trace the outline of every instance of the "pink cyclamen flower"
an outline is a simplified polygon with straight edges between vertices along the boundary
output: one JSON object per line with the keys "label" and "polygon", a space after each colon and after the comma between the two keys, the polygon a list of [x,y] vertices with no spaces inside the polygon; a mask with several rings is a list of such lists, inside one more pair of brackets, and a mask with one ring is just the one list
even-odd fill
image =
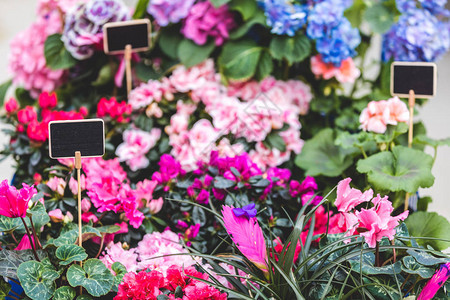
{"label": "pink cyclamen flower", "polygon": [[395,229],[399,224],[399,220],[405,220],[410,211],[406,211],[397,216],[393,217],[391,215],[394,209],[393,209],[391,201],[389,201],[387,196],[381,198],[379,194],[371,201],[375,206],[370,209],[362,209],[356,213],[359,222],[358,229],[363,229],[364,231],[359,234],[364,237],[369,247],[374,248],[377,242],[381,241],[382,237],[386,237],[390,240],[393,240],[395,233]]}
{"label": "pink cyclamen flower", "polygon": [[16,99],[12,97],[10,99],[6,101],[4,105],[5,107],[5,109],[8,115],[10,115],[18,111],[20,107]]}
{"label": "pink cyclamen flower", "polygon": [[147,204],[148,209],[149,207],[149,211],[151,214],[155,214],[159,212],[162,208],[164,202],[162,197],[157,198],[159,199],[154,199],[150,201]]}
{"label": "pink cyclamen flower", "polygon": [[63,221],[64,217],[63,213],[62,213],[61,209],[54,209],[56,210],[49,211],[48,214],[52,222],[58,223]]}
{"label": "pink cyclamen flower", "polygon": [[439,289],[443,286],[450,276],[450,262],[448,263],[442,264],[440,267],[433,276],[427,283],[422,290],[420,294],[417,299],[418,300],[425,300],[432,299]]}
{"label": "pink cyclamen flower", "polygon": [[29,186],[24,183],[22,184],[23,188],[18,190],[13,186],[9,186],[7,180],[3,180],[0,184],[0,215],[2,215],[11,218],[15,218],[19,217],[23,218],[26,217],[26,212],[28,208],[28,204],[32,197],[37,194],[37,190],[33,186]]}
{"label": "pink cyclamen flower", "polygon": [[261,228],[258,223],[256,217],[249,218],[245,217],[237,217],[233,212],[234,207],[223,206],[222,213],[225,228],[233,241],[241,252],[246,257],[262,270],[267,270],[267,253],[265,240]]}
{"label": "pink cyclamen flower", "polygon": [[361,203],[370,201],[373,196],[373,192],[371,188],[363,193],[359,190],[350,187],[351,178],[347,178],[342,180],[338,183],[337,190],[337,197],[335,203],[336,206],[340,212],[348,212],[354,208]]}
{"label": "pink cyclamen flower", "polygon": [[[26,234],[24,234],[16,248],[13,250],[23,250],[32,249],[32,247],[30,243],[30,237]],[[34,238],[31,234],[31,239],[34,244]]]}
{"label": "pink cyclamen flower", "polygon": [[215,41],[216,46],[221,46],[229,36],[228,32],[236,26],[233,15],[228,9],[227,5],[223,5],[216,9],[208,0],[204,2],[200,2],[192,6],[181,30],[185,37],[192,40],[199,45],[204,45],[207,41],[207,39],[210,35]]}
{"label": "pink cyclamen flower", "polygon": [[51,109],[52,108],[56,107],[57,103],[57,96],[55,92],[50,92],[52,93],[47,92],[43,92],[39,95],[38,102],[40,107],[44,109],[45,108]]}
{"label": "pink cyclamen flower", "polygon": [[37,121],[37,114],[33,106],[27,106],[23,109],[19,110],[17,115],[19,123],[23,124],[27,124],[33,121]]}

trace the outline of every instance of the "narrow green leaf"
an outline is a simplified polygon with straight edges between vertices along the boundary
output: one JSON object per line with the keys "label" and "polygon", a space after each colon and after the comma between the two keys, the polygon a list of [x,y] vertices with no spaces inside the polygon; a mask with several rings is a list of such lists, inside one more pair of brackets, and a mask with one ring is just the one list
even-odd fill
{"label": "narrow green leaf", "polygon": [[3,107],[3,105],[7,91],[12,84],[12,80],[9,80],[4,83],[0,85],[0,107]]}
{"label": "narrow green leaf", "polygon": [[139,0],[135,7],[135,9],[134,13],[132,17],[134,19],[141,19],[144,17],[145,17],[146,12],[149,1],[150,0]]}

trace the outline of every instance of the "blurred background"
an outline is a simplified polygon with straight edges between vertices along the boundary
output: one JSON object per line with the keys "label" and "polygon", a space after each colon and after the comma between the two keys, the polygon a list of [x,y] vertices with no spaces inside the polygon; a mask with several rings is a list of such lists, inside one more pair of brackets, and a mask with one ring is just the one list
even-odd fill
{"label": "blurred background", "polygon": [[[428,131],[428,135],[432,138],[439,139],[450,137],[450,53],[447,53],[441,60],[437,62],[438,68],[438,75],[437,96],[429,100],[428,103],[419,109],[419,115],[415,118],[423,121]],[[3,13],[0,22],[0,83],[7,81],[11,76],[8,70],[9,44],[10,40],[19,32],[27,28],[35,18],[36,0],[0,0],[0,9]],[[450,147],[442,147],[438,149],[437,158],[433,169],[433,173],[436,178],[434,186],[428,189],[423,189],[419,191],[421,196],[431,196],[434,200],[429,206],[429,211],[435,211],[444,216],[450,220],[450,197],[447,188],[450,188]],[[0,180],[6,179],[11,180],[14,171],[13,164],[13,160],[10,158],[0,162]],[[8,138],[2,133],[0,133],[0,150],[9,142]],[[135,1],[133,0],[124,1],[132,5]],[[0,123],[0,129],[5,128],[5,124]],[[428,149],[429,154],[433,154],[433,149]]]}

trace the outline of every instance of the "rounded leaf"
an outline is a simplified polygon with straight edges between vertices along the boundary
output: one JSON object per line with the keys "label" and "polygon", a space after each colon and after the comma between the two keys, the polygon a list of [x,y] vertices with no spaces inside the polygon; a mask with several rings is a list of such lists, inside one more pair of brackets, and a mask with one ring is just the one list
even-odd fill
{"label": "rounded leaf", "polygon": [[68,286],[63,286],[59,288],[58,288],[54,294],[53,297],[54,300],[73,300],[76,295],[76,293],[74,289]]}
{"label": "rounded leaf", "polygon": [[87,254],[83,248],[77,245],[72,244],[70,245],[64,245],[58,248],[55,253],[57,258],[61,260],[60,264],[62,265],[66,265],[74,261],[82,261],[86,259],[88,255]]}
{"label": "rounded leaf", "polygon": [[90,259],[85,262],[82,269],[79,265],[71,265],[67,272],[67,279],[70,285],[74,287],[78,286],[82,286],[86,289],[88,293],[95,297],[106,295],[111,289],[113,285],[114,281],[114,277],[111,272],[100,260],[96,259]]}
{"label": "rounded leaf", "polygon": [[54,281],[60,276],[55,270],[47,269],[44,264],[33,260],[22,263],[17,270],[17,275],[20,282],[27,296],[34,300],[46,300],[51,298],[54,293],[56,289],[56,285]]}
{"label": "rounded leaf", "polygon": [[[411,214],[405,221],[409,232],[412,237],[423,237],[438,238],[448,240],[450,240],[450,223],[445,217],[441,216],[434,212],[428,212],[421,211]],[[417,239],[418,243],[424,246],[429,245],[436,249],[441,250],[447,249],[450,245],[450,243],[439,240],[435,240]]]}

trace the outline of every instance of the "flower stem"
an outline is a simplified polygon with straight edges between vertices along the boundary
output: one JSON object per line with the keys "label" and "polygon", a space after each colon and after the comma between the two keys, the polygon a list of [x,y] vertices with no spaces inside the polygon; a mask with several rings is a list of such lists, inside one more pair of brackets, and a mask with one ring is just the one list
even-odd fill
{"label": "flower stem", "polygon": [[32,218],[30,215],[29,218],[31,226],[32,231],[34,238],[35,243],[37,242],[38,247],[39,245],[39,249],[42,249],[42,246],[39,239],[38,239],[35,229],[32,219]]}
{"label": "flower stem", "polygon": [[39,259],[36,251],[35,246],[31,237],[31,234],[29,229],[23,217],[20,217],[23,223],[27,233],[30,243],[35,259],[40,262],[40,259]]}
{"label": "flower stem", "polygon": [[375,261],[375,265],[376,267],[380,267],[379,249],[379,242],[376,242],[376,246]]}
{"label": "flower stem", "polygon": [[11,235],[16,244],[18,245],[19,243],[14,234],[12,230]]}

